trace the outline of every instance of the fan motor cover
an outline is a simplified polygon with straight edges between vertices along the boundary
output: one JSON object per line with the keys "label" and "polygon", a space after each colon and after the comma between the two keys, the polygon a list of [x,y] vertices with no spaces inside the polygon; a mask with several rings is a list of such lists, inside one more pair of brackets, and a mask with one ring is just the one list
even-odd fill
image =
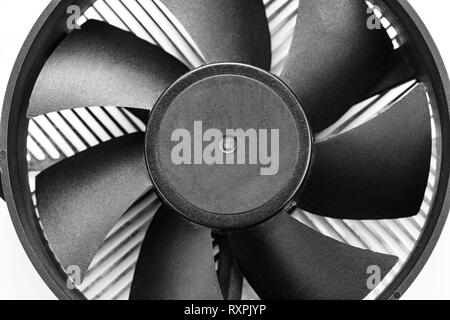
{"label": "fan motor cover", "polygon": [[[146,149],[148,165],[153,182],[168,202],[173,204],[176,210],[197,222],[215,228],[245,227],[266,219],[283,208],[298,190],[308,168],[311,155],[311,134],[306,118],[296,97],[281,81],[259,69],[237,64],[214,64],[196,70],[182,78],[166,91],[153,109],[148,125]],[[199,134],[202,140],[207,139],[205,146],[193,146],[191,142]],[[228,139],[235,145],[231,152],[225,152],[221,146]]]}

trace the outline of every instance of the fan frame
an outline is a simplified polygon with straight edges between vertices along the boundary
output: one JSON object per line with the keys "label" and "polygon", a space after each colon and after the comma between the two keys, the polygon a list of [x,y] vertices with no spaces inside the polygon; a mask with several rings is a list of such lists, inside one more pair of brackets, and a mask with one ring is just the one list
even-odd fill
{"label": "fan frame", "polygon": [[[26,147],[28,122],[26,112],[32,88],[45,61],[66,34],[67,8],[71,5],[78,5],[83,11],[93,4],[95,0],[53,0],[40,16],[27,38],[17,58],[7,87],[2,114],[0,142],[0,161],[4,196],[15,228],[22,245],[35,268],[48,286],[59,299],[86,299],[78,289],[70,290],[67,285],[68,278],[62,269],[48,246],[34,209],[29,191],[28,168],[26,157]],[[450,209],[450,188],[449,184],[450,164],[450,83],[443,61],[435,44],[424,24],[409,3],[405,0],[389,0],[375,3],[386,10],[387,18],[396,22],[408,40],[408,51],[411,61],[421,61],[414,64],[418,75],[418,79],[426,84],[433,104],[439,114],[438,126],[441,134],[440,141],[440,169],[434,202],[425,226],[414,250],[400,272],[377,299],[399,299],[417,276],[430,256],[440,236]]]}

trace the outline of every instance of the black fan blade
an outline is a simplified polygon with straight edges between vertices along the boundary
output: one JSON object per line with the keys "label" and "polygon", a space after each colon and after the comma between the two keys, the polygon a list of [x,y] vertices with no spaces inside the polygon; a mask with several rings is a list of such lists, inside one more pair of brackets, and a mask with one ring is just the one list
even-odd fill
{"label": "black fan blade", "polygon": [[366,0],[316,0],[314,1],[301,1],[298,11],[297,25],[289,56],[284,68],[281,78],[289,85],[299,98],[308,117],[314,132],[318,132],[335,122],[355,103],[361,101],[371,87],[375,85],[386,71],[385,68],[393,51],[393,45],[385,31],[376,29],[372,30],[367,27],[368,17]]}
{"label": "black fan blade", "polygon": [[384,93],[389,90],[416,78],[413,69],[408,62],[404,57],[407,54],[401,49],[397,49],[390,57],[385,66],[384,70],[386,70],[382,77],[366,94],[362,96],[361,101],[375,96],[375,95]]}
{"label": "black fan blade", "polygon": [[211,234],[210,230],[196,226],[173,212],[163,204],[151,223],[141,249],[136,268],[130,294],[130,299],[137,300],[221,300],[222,298],[215,268]]}
{"label": "black fan blade", "polygon": [[301,208],[316,214],[337,218],[360,219],[391,219],[416,215],[419,211],[427,184],[431,159],[431,123],[427,95],[424,85],[418,84],[395,103],[386,111],[364,124],[352,130],[316,144],[311,170],[307,181],[298,197],[298,204]]}
{"label": "black fan blade", "polygon": [[266,14],[262,0],[192,0],[188,1],[182,0],[160,0],[181,23],[191,36],[203,54],[207,63],[222,62],[240,62],[256,66],[270,71],[271,61],[271,43]]}
{"label": "black fan blade", "polygon": [[82,26],[81,30],[72,32],[64,39],[47,60],[36,82],[30,98],[27,116],[31,117],[63,109],[97,106],[112,106],[129,107],[143,109],[151,109],[163,91],[179,77],[188,71],[187,67],[176,59],[158,47],[152,45],[138,38],[132,34],[98,21],[88,21]]}
{"label": "black fan blade", "polygon": [[147,171],[144,156],[144,134],[138,133],[113,140],[84,151],[53,166],[38,175],[36,181],[36,189],[37,205],[41,222],[50,246],[62,266],[66,269],[71,266],[78,266],[85,274],[95,254],[114,225],[130,206],[152,186]]}
{"label": "black fan blade", "polygon": [[261,299],[363,299],[370,291],[368,284],[370,268],[377,268],[382,279],[391,270],[398,260],[396,257],[356,248],[342,243],[322,235],[299,222],[285,213],[281,213],[270,220],[251,229],[238,232],[229,236],[231,245],[242,271]]}
{"label": "black fan blade", "polygon": [[222,290],[222,294],[225,300],[241,300],[242,295],[243,283],[243,278],[242,274],[239,269],[237,262],[233,255],[230,247],[229,242],[227,237],[223,235],[216,235],[215,238],[217,241],[219,246],[218,263],[218,268],[217,273],[220,286]]}

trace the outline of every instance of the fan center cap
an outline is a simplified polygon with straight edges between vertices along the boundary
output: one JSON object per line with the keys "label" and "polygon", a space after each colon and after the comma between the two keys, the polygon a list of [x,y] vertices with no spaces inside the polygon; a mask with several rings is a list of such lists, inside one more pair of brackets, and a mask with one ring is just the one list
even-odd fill
{"label": "fan center cap", "polygon": [[205,226],[219,229],[240,228],[256,224],[275,214],[287,205],[299,188],[307,172],[311,155],[311,135],[305,115],[295,95],[276,77],[262,70],[247,65],[222,63],[206,66],[192,71],[175,82],[162,96],[152,111],[148,125],[146,140],[146,157],[150,175],[157,190],[163,200],[188,219]]}

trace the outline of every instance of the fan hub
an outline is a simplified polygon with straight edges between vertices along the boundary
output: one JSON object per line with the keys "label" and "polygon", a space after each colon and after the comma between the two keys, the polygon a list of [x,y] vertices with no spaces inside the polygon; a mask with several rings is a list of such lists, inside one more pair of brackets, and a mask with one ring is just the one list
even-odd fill
{"label": "fan hub", "polygon": [[311,135],[305,115],[296,97],[279,79],[260,69],[239,64],[214,64],[193,71],[175,82],[161,97],[152,111],[147,129],[146,156],[150,175],[161,197],[177,211],[194,222],[213,228],[238,228],[255,224],[268,218],[287,205],[301,185],[309,165],[311,150]]}
{"label": "fan hub", "polygon": [[232,153],[236,151],[237,146],[236,137],[232,136],[227,136],[223,138],[219,144],[219,146],[220,150],[224,153]]}

